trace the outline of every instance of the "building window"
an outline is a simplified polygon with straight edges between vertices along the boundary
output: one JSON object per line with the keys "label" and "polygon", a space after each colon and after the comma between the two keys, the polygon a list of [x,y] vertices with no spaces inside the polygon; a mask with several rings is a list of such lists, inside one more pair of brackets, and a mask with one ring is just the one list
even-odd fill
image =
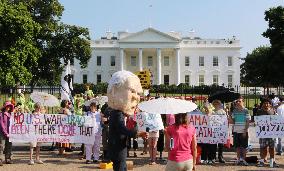
{"label": "building window", "polygon": [[204,84],[204,75],[199,75],[199,86],[205,85]]}
{"label": "building window", "polygon": [[131,56],[131,66],[136,66],[136,56]]}
{"label": "building window", "polygon": [[228,75],[228,86],[231,87],[233,86],[233,75]]}
{"label": "building window", "polygon": [[86,84],[88,80],[87,74],[83,74],[83,83]]}
{"label": "building window", "polygon": [[153,57],[152,56],[148,56],[148,66],[153,66]]}
{"label": "building window", "polygon": [[101,56],[97,56],[97,66],[101,66]]}
{"label": "building window", "polygon": [[232,56],[228,56],[228,66],[232,66],[233,65],[233,61]]}
{"label": "building window", "polygon": [[218,75],[213,75],[213,85],[219,85],[219,79]]}
{"label": "building window", "polygon": [[199,66],[204,66],[204,56],[199,56]]}
{"label": "building window", "polygon": [[185,56],[185,66],[189,66],[190,64],[190,57],[189,56]]}
{"label": "building window", "polygon": [[218,56],[213,56],[213,66],[218,66]]}
{"label": "building window", "polygon": [[169,85],[169,75],[164,75],[164,83],[165,85]]}
{"label": "building window", "polygon": [[190,75],[185,75],[185,84],[190,85]]}
{"label": "building window", "polygon": [[115,66],[115,56],[111,56],[111,60],[110,63],[111,61],[111,66]]}
{"label": "building window", "polygon": [[97,76],[97,84],[100,83],[101,83],[101,75],[99,73]]}
{"label": "building window", "polygon": [[169,60],[169,56],[164,56],[164,66],[169,66],[169,62],[170,64]]}

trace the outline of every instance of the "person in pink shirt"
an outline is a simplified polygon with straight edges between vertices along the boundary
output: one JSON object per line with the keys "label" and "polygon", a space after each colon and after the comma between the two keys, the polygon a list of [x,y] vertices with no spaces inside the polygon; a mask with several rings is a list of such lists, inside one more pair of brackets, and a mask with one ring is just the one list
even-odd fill
{"label": "person in pink shirt", "polygon": [[197,144],[196,140],[195,127],[191,125],[188,124],[187,118],[187,114],[185,113],[183,114],[179,114],[175,115],[175,124],[171,125],[166,130],[167,137],[170,139],[171,143],[169,151],[168,162],[166,166],[166,171],[171,171],[175,170],[180,171],[190,171],[195,170],[197,151]]}

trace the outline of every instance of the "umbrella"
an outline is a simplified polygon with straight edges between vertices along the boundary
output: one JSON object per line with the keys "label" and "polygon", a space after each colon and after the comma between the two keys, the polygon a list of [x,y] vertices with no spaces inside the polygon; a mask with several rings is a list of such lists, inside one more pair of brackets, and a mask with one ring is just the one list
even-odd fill
{"label": "umbrella", "polygon": [[59,102],[58,98],[57,98],[54,96],[50,94],[42,92],[33,92],[30,96],[30,97],[35,103],[39,103],[44,106],[48,106],[51,107],[55,106],[59,106]]}
{"label": "umbrella", "polygon": [[241,95],[238,93],[227,90],[221,90],[223,91],[219,91],[211,95],[210,96],[208,99],[208,100],[211,104],[213,100],[220,100],[222,102],[231,102],[238,99],[238,97],[239,99]]}
{"label": "umbrella", "polygon": [[84,103],[85,106],[90,106],[91,103],[96,103],[97,106],[98,102],[98,99],[97,98],[93,98],[89,100]]}
{"label": "umbrella", "polygon": [[189,101],[179,99],[171,98],[157,98],[159,99],[148,100],[150,101],[145,101],[139,104],[138,103],[138,108],[143,111],[154,114],[175,114],[191,112],[197,108],[197,106],[196,104]]}
{"label": "umbrella", "polygon": [[107,101],[108,103],[108,97],[106,96],[100,96],[96,98],[98,102],[98,104],[102,105],[101,106],[105,104]]}
{"label": "umbrella", "polygon": [[101,105],[101,106],[105,104],[107,101],[108,103],[108,97],[106,96],[98,96],[100,97],[93,98],[87,101],[86,101],[84,105],[87,106],[91,106],[89,105],[93,102],[97,104],[97,105]]}

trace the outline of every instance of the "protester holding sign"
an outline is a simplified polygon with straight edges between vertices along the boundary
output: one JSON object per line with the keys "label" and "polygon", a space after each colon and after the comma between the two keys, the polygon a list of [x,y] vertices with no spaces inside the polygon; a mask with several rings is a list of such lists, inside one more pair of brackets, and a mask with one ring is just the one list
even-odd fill
{"label": "protester holding sign", "polygon": [[[3,158],[3,151],[5,154],[5,163],[8,164],[12,164],[11,157],[12,146],[12,142],[9,142],[9,126],[11,114],[12,111],[13,113],[14,106],[10,101],[6,101],[4,104],[4,105],[0,114],[0,166],[4,165],[3,164],[2,160]],[[5,146],[4,144],[5,142]]]}
{"label": "protester holding sign", "polygon": [[[202,143],[198,143],[198,145],[202,148],[201,155],[201,163],[206,164],[211,164],[215,163],[216,153],[216,148],[217,148],[216,144]],[[203,113],[208,116],[212,115],[212,108],[208,105],[204,105],[204,106],[202,110]]]}
{"label": "protester holding sign", "polygon": [[[69,109],[70,108],[69,105],[69,101],[67,100],[62,100],[61,103],[61,108],[59,112],[59,114],[61,114],[70,115],[71,113]],[[57,143],[58,147],[59,147],[59,151],[58,155],[63,155],[65,151],[65,148],[71,148],[71,144],[69,143]]]}
{"label": "protester holding sign", "polygon": [[167,137],[172,140],[171,146],[169,150],[169,153],[168,162],[166,166],[166,171],[182,170],[188,170],[190,171],[195,170],[196,159],[197,151],[195,128],[194,126],[188,124],[187,119],[187,114],[176,114],[175,117],[175,124],[168,127],[166,130]]}
{"label": "protester holding sign", "polygon": [[[275,138],[259,138],[260,150],[260,156],[261,158],[258,165],[259,167],[263,167],[264,165],[264,161],[267,155],[268,151],[267,152],[267,148],[268,146],[269,150],[271,166],[276,167],[280,167],[278,166],[280,165],[276,164],[274,154],[275,156]],[[260,110],[258,110],[257,115],[257,116],[266,115],[275,115],[275,112],[272,106],[272,102],[268,99],[263,99],[262,101],[262,105]]]}
{"label": "protester holding sign", "polygon": [[[223,108],[222,104],[220,100],[213,100],[212,104],[214,108],[213,113],[213,115],[226,115],[226,113],[224,109]],[[220,143],[218,143],[218,159],[220,163],[225,163],[225,161],[223,157],[223,150],[224,144]]]}
{"label": "protester holding sign", "polygon": [[[43,164],[43,161],[40,160],[40,155],[39,157],[40,149],[40,144],[42,143],[39,143],[35,141],[36,142],[31,142],[30,145],[30,158],[29,165],[34,165],[35,163],[39,164]],[[42,114],[41,113],[41,109],[42,107],[40,103],[36,103],[34,106],[34,110],[33,114],[36,115]],[[36,159],[34,162],[33,157],[33,152],[35,147],[36,149]]]}
{"label": "protester holding sign", "polygon": [[236,104],[234,109],[232,112],[232,118],[234,126],[233,131],[234,129],[233,137],[234,135],[234,143],[237,150],[237,160],[236,164],[248,166],[248,163],[245,161],[246,155],[247,150],[246,149],[248,146],[248,132],[250,117],[248,110],[244,107],[243,98],[241,97],[235,101],[235,105]]}

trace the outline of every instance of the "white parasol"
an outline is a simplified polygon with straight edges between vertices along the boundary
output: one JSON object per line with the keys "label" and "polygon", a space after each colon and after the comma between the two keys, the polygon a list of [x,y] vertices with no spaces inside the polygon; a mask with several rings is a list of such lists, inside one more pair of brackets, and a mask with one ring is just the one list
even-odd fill
{"label": "white parasol", "polygon": [[171,98],[157,98],[159,99],[148,100],[150,101],[145,101],[139,104],[138,103],[138,108],[143,111],[154,114],[175,114],[191,112],[197,108],[197,106],[195,103],[188,101],[179,99]]}
{"label": "white parasol", "polygon": [[57,98],[54,96],[50,94],[42,92],[33,92],[30,96],[30,97],[35,103],[39,103],[43,106],[53,107],[55,106],[59,106],[59,102],[58,98]]}
{"label": "white parasol", "polygon": [[98,102],[97,98],[93,98],[87,101],[85,101],[84,105],[86,106],[90,106],[91,103],[96,103],[97,106]]}
{"label": "white parasol", "polygon": [[108,103],[108,97],[106,96],[98,96],[98,97],[90,99],[91,100],[86,101],[84,105],[87,106],[91,106],[89,105],[93,102],[97,104],[97,105],[101,105],[101,106],[105,104],[107,101]]}

